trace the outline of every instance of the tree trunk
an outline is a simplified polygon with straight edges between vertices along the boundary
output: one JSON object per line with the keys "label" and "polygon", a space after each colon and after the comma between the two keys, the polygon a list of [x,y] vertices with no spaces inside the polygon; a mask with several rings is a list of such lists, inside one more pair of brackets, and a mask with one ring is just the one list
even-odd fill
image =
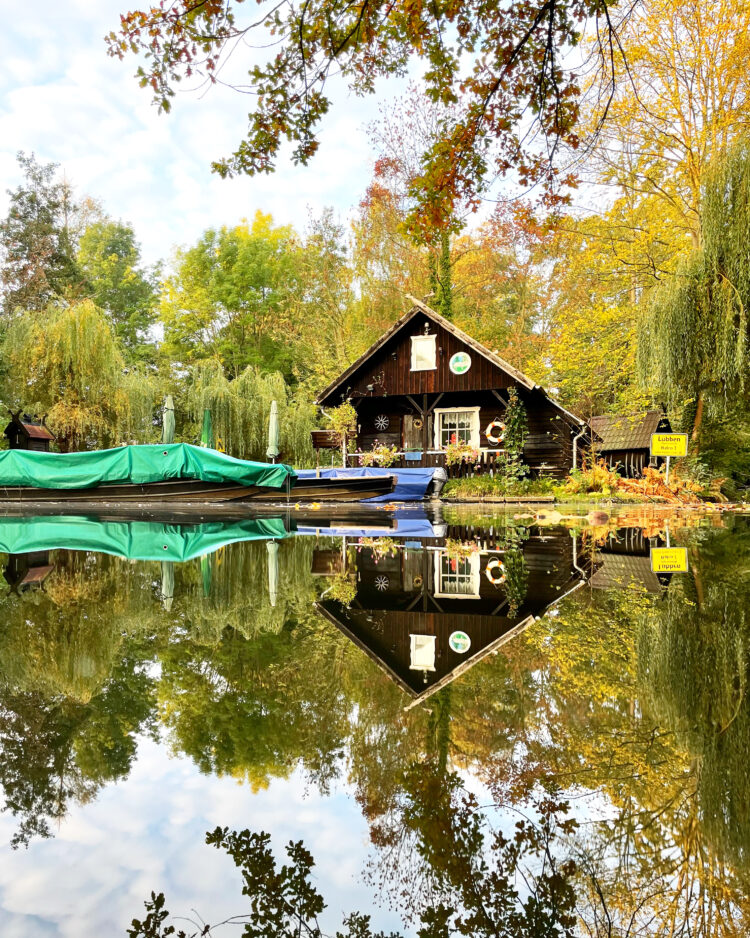
{"label": "tree trunk", "polygon": [[440,297],[438,307],[439,310],[444,317],[450,319],[452,314],[452,276],[450,254],[450,234],[446,231],[442,231],[440,237],[441,248],[438,266],[440,290]]}
{"label": "tree trunk", "polygon": [[699,392],[697,400],[697,405],[691,435],[691,441],[693,445],[694,454],[697,454],[699,450],[698,440],[703,417],[704,404],[703,393]]}

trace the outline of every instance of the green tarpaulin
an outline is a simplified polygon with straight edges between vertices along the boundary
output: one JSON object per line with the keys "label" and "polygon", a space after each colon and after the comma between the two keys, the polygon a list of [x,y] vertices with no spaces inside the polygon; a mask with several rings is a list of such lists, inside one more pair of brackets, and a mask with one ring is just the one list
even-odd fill
{"label": "green tarpaulin", "polygon": [[27,486],[58,489],[84,489],[106,483],[128,483],[141,484],[173,479],[195,479],[211,482],[235,482],[242,485],[284,489],[288,480],[293,482],[295,475],[292,468],[283,464],[272,465],[236,459],[218,451],[181,443],[170,444],[127,446],[105,450],[64,454],[18,450],[0,451],[0,486]]}
{"label": "green tarpaulin", "polygon": [[232,523],[212,522],[195,525],[164,524],[141,521],[102,521],[82,516],[54,516],[56,517],[0,518],[0,553],[21,553],[65,549],[106,553],[133,560],[173,561],[182,562],[215,551],[231,543],[254,540],[279,539],[289,536],[282,518],[249,519]]}

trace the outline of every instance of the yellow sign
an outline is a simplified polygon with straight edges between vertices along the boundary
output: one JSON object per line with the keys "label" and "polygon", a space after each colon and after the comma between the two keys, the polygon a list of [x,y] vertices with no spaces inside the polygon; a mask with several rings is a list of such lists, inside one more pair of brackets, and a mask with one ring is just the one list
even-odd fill
{"label": "yellow sign", "polygon": [[656,433],[651,435],[651,443],[650,452],[652,456],[671,457],[681,457],[687,455],[688,439],[688,435],[680,433]]}
{"label": "yellow sign", "polygon": [[668,547],[664,548],[651,548],[651,568],[653,572],[669,573],[678,572],[686,572],[688,568],[687,548],[679,547]]}

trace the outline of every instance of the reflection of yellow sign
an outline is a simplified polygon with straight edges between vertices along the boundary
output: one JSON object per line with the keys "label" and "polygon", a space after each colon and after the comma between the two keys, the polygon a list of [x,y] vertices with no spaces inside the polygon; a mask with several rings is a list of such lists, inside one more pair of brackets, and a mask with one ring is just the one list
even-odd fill
{"label": "reflection of yellow sign", "polygon": [[653,572],[686,572],[688,568],[687,548],[679,547],[667,547],[665,548],[652,548],[651,553],[651,567]]}
{"label": "reflection of yellow sign", "polygon": [[671,457],[681,457],[687,455],[688,435],[680,433],[657,433],[651,435],[651,444],[650,451],[652,456]]}

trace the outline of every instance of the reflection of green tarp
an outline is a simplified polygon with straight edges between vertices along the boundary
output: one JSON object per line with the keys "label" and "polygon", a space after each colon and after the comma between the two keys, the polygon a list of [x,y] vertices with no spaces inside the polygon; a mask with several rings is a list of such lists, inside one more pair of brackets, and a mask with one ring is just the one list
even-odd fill
{"label": "reflection of green tarp", "polygon": [[237,459],[217,451],[182,443],[128,446],[105,450],[63,454],[18,450],[0,451],[0,486],[26,486],[61,489],[83,489],[105,483],[130,483],[141,484],[172,479],[195,479],[211,482],[235,482],[242,485],[253,485],[281,489],[294,474],[293,468],[281,464],[271,465]]}
{"label": "reflection of green tarp", "polygon": [[102,521],[80,516],[61,516],[57,517],[0,518],[0,553],[20,553],[64,549],[101,552],[135,560],[174,561],[186,561],[235,542],[286,537],[287,533],[282,518],[249,519],[230,523],[212,522],[194,525],[163,524],[141,521]]}

